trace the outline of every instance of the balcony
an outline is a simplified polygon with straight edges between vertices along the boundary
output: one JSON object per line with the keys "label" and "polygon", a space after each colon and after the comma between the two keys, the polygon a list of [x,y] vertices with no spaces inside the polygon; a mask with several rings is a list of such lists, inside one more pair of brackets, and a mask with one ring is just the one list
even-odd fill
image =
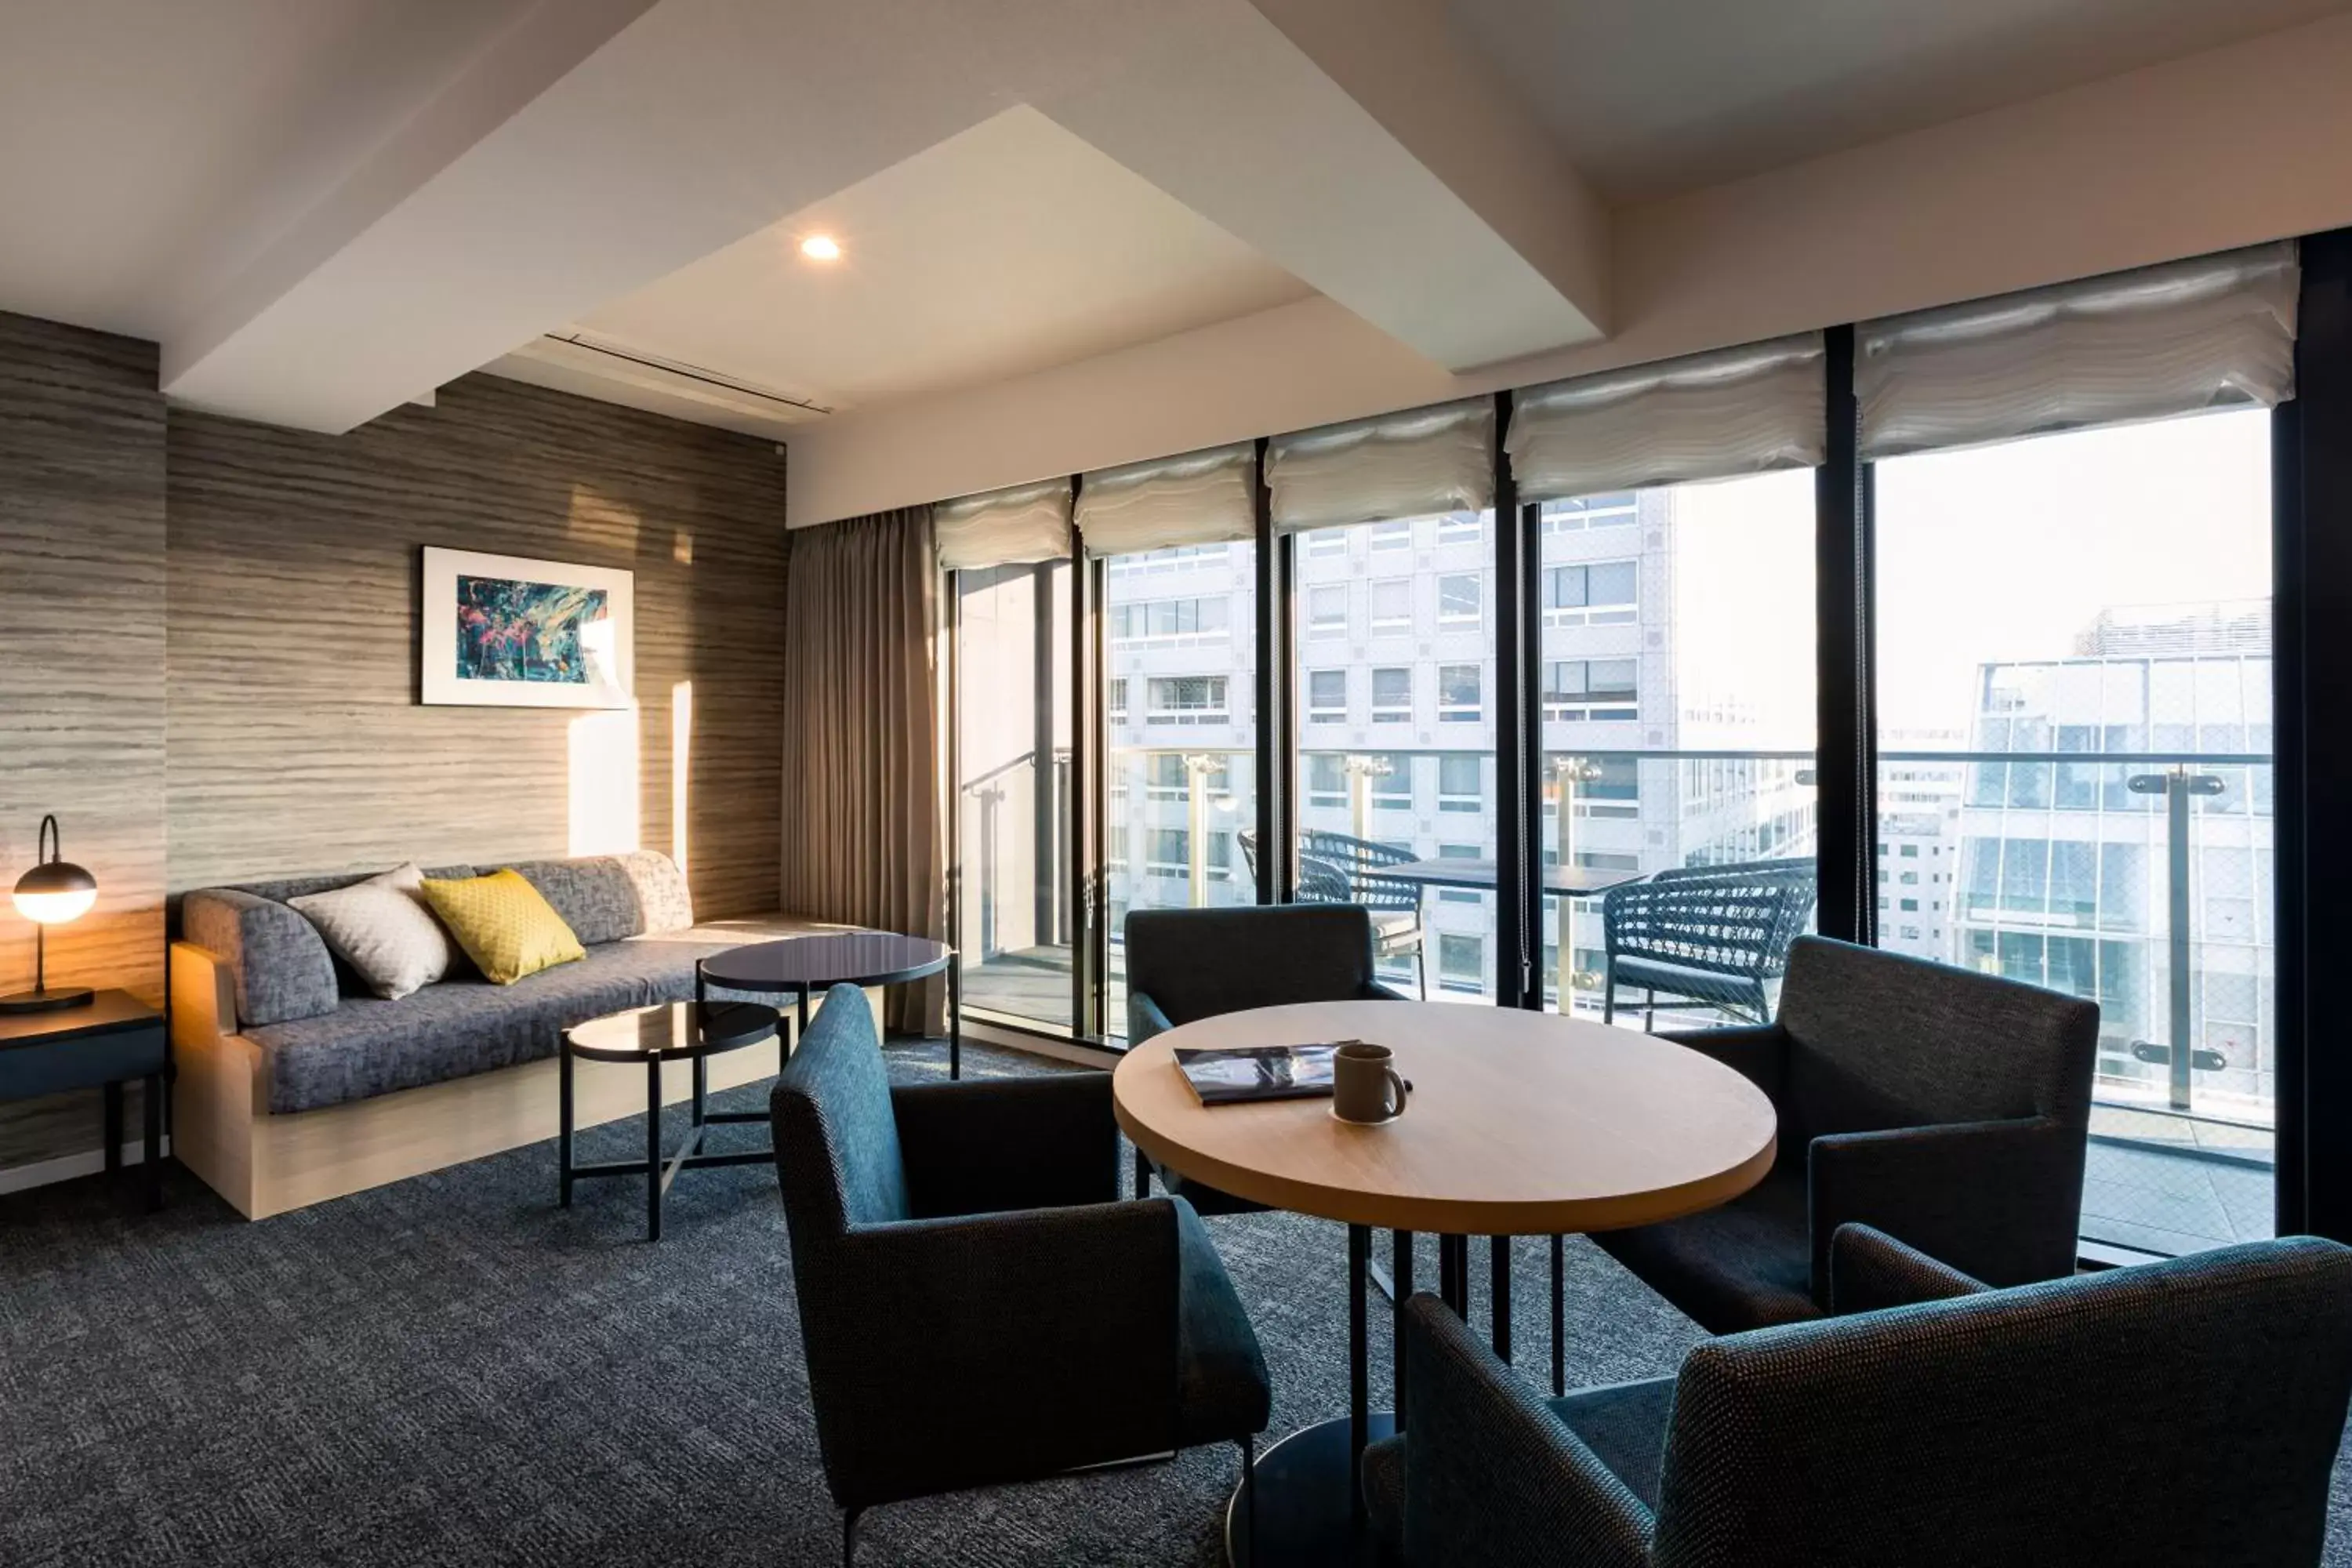
{"label": "balcony", "polygon": [[[2103,1022],[2083,1221],[2085,1241],[2128,1252],[2176,1254],[2270,1234],[2273,1180],[2270,979],[2273,973],[2269,758],[2254,753],[1889,751],[1880,756],[1880,942],[1888,949],[2064,990],[2100,1001]],[[1578,750],[1545,754],[1542,851],[1547,864],[1622,869],[1639,879],[1693,867],[1813,857],[1811,756],[1798,752]],[[1141,748],[1115,751],[1104,813],[1110,852],[1102,879],[1111,931],[1103,1017],[1113,1033],[1124,1029],[1123,963],[1116,932],[1128,907],[1246,903],[1255,894],[1244,834],[1255,818],[1251,753]],[[1024,765],[1013,776],[1051,779],[1051,813],[995,781],[965,792],[965,1004],[977,1015],[1067,1028],[1074,926],[1056,897],[1067,834],[1066,758],[1043,774]],[[1433,860],[1477,849],[1491,859],[1495,816],[1491,759],[1480,752],[1304,752],[1299,759],[1299,826]],[[1493,892],[1458,884],[1423,888],[1417,909],[1432,999],[1491,1003],[1497,954]],[[1605,941],[1600,899],[1576,899],[1545,911],[1546,1005],[1598,1020]],[[1660,1007],[1655,1027],[1706,1027],[1729,1021],[1716,1010]],[[1383,972],[1408,993],[1422,982],[1414,953],[1398,953]]]}

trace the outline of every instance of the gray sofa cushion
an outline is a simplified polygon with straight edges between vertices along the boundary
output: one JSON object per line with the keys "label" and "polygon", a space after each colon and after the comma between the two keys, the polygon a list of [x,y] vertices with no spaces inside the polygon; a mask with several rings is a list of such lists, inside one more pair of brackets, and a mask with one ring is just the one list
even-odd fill
{"label": "gray sofa cushion", "polygon": [[692,910],[682,877],[669,857],[652,850],[627,855],[520,862],[511,865],[546,899],[584,945],[593,946],[639,935],[683,930],[692,924]]}
{"label": "gray sofa cushion", "polygon": [[[378,873],[360,871],[239,884],[189,891],[182,900],[179,927],[182,938],[218,956],[231,970],[240,1028],[311,1017],[334,1010],[345,991],[364,993],[368,987],[346,966],[339,966],[314,925],[286,903],[289,900],[358,885]],[[428,869],[425,874],[434,878],[471,877],[474,868],[458,866]]]}
{"label": "gray sofa cushion", "polygon": [[[313,1110],[516,1065],[556,1054],[564,1027],[625,1008],[692,998],[696,960],[764,935],[757,930],[705,930],[589,946],[584,960],[551,968],[504,987],[473,977],[444,981],[393,1003],[370,996],[348,997],[331,1013],[242,1031],[267,1055],[269,1111],[286,1113]],[[710,994],[723,999],[736,994],[715,988]]]}
{"label": "gray sofa cushion", "polygon": [[334,1013],[341,997],[335,965],[319,931],[304,916],[282,902],[230,888],[191,891],[182,902],[182,925],[187,940],[216,954],[230,969],[240,1025],[272,1025]]}

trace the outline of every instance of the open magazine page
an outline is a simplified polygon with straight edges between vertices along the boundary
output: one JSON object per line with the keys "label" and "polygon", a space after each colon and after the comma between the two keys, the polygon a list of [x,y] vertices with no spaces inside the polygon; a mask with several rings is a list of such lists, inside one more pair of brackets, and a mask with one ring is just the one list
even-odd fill
{"label": "open magazine page", "polygon": [[1203,1105],[1331,1096],[1335,1044],[1216,1048],[1177,1048],[1172,1053],[1177,1066]]}

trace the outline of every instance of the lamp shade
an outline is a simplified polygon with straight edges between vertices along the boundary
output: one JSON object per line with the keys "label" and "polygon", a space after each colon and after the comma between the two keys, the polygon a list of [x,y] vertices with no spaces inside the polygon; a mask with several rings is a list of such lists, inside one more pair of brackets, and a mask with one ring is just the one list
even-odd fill
{"label": "lamp shade", "polygon": [[72,921],[89,911],[97,899],[97,883],[91,874],[80,866],[59,859],[37,864],[18,879],[12,897],[17,912],[38,924],[54,924]]}

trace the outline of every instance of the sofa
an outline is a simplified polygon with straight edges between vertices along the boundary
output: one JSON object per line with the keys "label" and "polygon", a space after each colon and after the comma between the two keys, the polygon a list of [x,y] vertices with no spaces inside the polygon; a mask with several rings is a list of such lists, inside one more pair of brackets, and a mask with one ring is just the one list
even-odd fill
{"label": "sofa", "polygon": [[[551,1136],[556,1123],[555,1059],[565,1027],[611,1012],[695,996],[696,961],[735,946],[825,927],[785,913],[698,923],[683,874],[665,854],[635,854],[428,868],[428,876],[451,879],[509,867],[528,879],[579,937],[586,956],[500,987],[482,979],[462,958],[446,978],[394,1002],[369,994],[289,900],[364,880],[370,870],[193,889],[180,900],[171,958],[171,1021],[177,1075],[173,1152],[241,1212],[252,1219]],[[644,1110],[641,1073],[583,1071],[576,1111],[582,1126]],[[724,1054],[710,1060],[710,1086],[721,1089],[774,1073],[778,1050],[772,1046]],[[677,1067],[674,1097],[688,1092],[684,1067]]]}

